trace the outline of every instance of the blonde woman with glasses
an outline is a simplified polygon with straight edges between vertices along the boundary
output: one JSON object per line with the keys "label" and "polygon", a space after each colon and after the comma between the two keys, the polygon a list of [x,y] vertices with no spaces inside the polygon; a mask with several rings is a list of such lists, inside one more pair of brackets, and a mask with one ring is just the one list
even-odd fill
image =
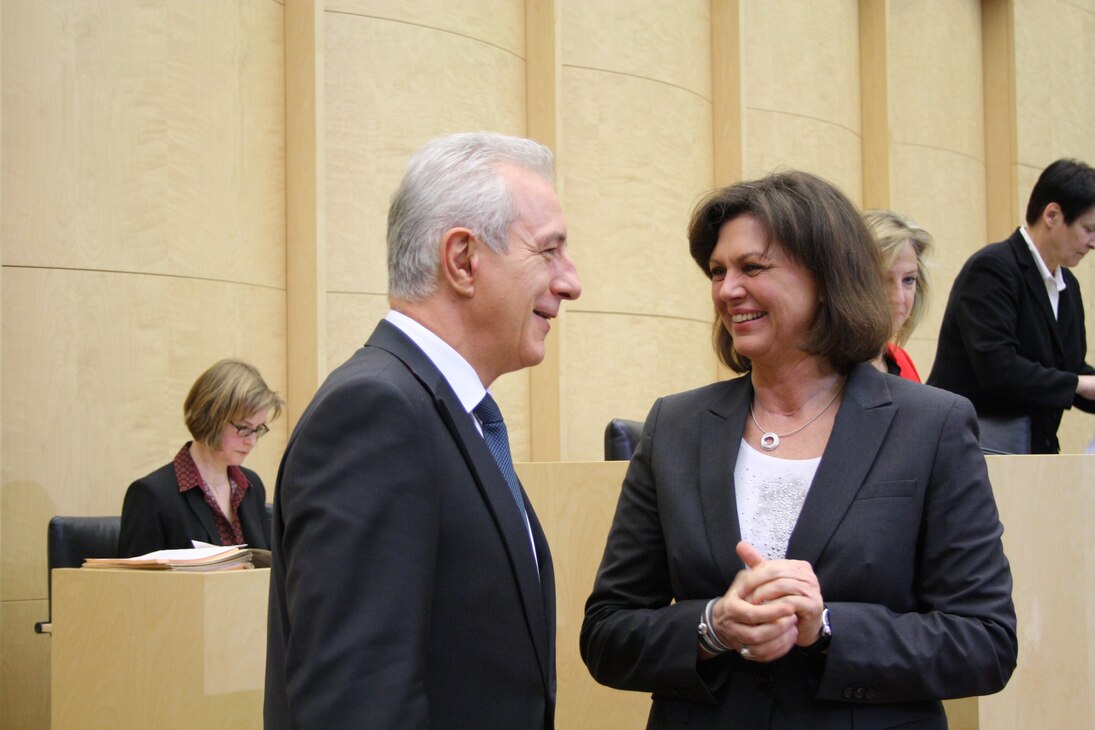
{"label": "blonde woman with glasses", "polygon": [[118,553],[126,558],[162,549],[190,548],[194,540],[216,545],[246,544],[254,548],[270,549],[270,528],[265,507],[266,497],[263,483],[256,473],[241,465],[268,428],[267,423],[278,417],[284,401],[268,387],[256,368],[241,360],[227,359],[215,363],[195,381],[184,403],[184,418],[193,440],[186,443],[171,462],[129,485],[123,504]]}

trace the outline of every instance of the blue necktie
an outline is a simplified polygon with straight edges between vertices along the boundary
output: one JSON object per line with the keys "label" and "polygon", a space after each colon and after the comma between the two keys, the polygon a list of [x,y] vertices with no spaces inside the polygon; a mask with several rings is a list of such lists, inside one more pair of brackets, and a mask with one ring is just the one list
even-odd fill
{"label": "blue necktie", "polygon": [[509,486],[512,495],[526,523],[527,517],[520,486],[513,465],[506,427],[499,408],[490,393],[486,393],[484,397],[473,411],[481,423],[486,444]]}

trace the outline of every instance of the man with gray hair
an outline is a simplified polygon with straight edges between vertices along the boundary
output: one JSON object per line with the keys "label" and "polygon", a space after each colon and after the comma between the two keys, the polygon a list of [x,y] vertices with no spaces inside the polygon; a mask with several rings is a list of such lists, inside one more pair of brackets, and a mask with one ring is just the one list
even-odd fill
{"label": "man with gray hair", "polygon": [[555,596],[551,555],[538,519],[514,472],[504,422],[488,389],[498,376],[542,361],[545,338],[562,302],[580,296],[579,276],[568,253],[565,221],[552,182],[554,172],[551,151],[534,141],[495,134],[456,134],[431,141],[413,156],[391,204],[388,225],[389,310],[365,345],[328,377],[295,427],[279,471],[274,507],[265,712],[265,727],[553,728],[555,699]]}

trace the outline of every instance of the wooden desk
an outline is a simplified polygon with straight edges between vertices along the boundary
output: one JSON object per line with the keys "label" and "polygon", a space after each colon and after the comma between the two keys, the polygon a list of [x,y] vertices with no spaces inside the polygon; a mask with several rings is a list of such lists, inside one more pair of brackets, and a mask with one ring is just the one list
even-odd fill
{"label": "wooden desk", "polygon": [[262,717],[269,569],[206,573],[63,569],[53,572],[51,671],[51,725],[53,730],[103,728],[262,728]]}

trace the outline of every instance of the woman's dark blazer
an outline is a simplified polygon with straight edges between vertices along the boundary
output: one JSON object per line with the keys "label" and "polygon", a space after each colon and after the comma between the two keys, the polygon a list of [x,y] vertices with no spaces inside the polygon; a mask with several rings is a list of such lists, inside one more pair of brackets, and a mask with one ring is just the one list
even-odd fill
{"label": "woman's dark blazer", "polygon": [[747,662],[734,652],[705,662],[697,662],[697,626],[706,601],[723,594],[743,564],[734,552],[740,534],[732,477],[753,391],[748,376],[660,399],[652,409],[627,473],[581,632],[581,653],[594,678],[611,687],[654,693],[649,728],[946,728],[941,699],[999,692],[1016,664],[1017,644],[1010,569],[1001,544],[1002,527],[975,432],[975,413],[968,399],[882,373],[866,363],[853,369],[827,446],[789,542],[787,557],[811,563],[830,614],[833,635],[827,656],[796,648],[775,663]]}
{"label": "woman's dark blazer", "polygon": [[[180,493],[173,462],[130,484],[123,503],[119,541],[119,554],[124,557],[131,557],[162,549],[192,548],[191,539],[215,545],[222,543],[211,508],[205,503],[201,489],[192,489]],[[241,467],[250,484],[238,509],[238,513],[245,541],[249,547],[266,549],[270,548],[270,527],[265,505],[265,489],[261,480],[255,472]]]}

